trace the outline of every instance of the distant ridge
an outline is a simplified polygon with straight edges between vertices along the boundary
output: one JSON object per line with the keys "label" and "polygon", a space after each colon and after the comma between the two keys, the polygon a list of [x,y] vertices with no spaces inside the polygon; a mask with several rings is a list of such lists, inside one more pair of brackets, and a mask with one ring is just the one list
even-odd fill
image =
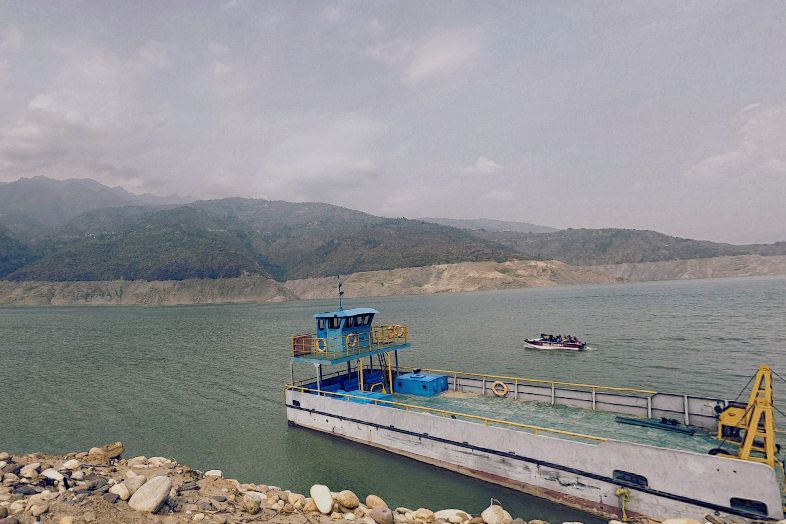
{"label": "distant ridge", "polygon": [[[750,255],[772,256],[786,255],[786,242],[741,246],[673,237],[656,232],[627,229],[578,229],[556,230],[543,226],[486,219],[468,220],[444,219],[447,223],[465,226],[460,228],[424,220],[387,218],[324,203],[298,203],[238,198],[178,203],[178,196],[137,195],[87,179],[58,181],[38,176],[0,185],[0,280],[58,282],[211,280],[255,276],[280,282],[336,275],[462,263],[498,263],[527,260],[554,260],[575,266],[659,262]],[[770,272],[777,270],[771,260],[743,259]],[[521,232],[512,228],[546,228],[547,232]]]}
{"label": "distant ridge", "polygon": [[470,219],[431,218],[419,218],[424,221],[457,228],[469,230],[506,231],[512,231],[526,233],[544,233],[558,231],[558,229],[526,222],[506,221],[484,218]]}
{"label": "distant ridge", "polygon": [[20,237],[32,235],[54,225],[60,224],[86,211],[109,207],[132,205],[181,205],[195,200],[195,198],[172,195],[164,197],[148,194],[138,195],[127,191],[121,187],[109,187],[91,179],[75,179],[57,180],[43,176],[29,178],[21,178],[13,182],[0,184],[0,222]]}

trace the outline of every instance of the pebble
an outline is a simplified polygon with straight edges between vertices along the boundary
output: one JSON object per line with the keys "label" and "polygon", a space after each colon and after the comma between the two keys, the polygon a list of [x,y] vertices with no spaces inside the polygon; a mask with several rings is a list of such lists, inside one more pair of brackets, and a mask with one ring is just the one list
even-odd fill
{"label": "pebble", "polygon": [[110,503],[116,503],[120,498],[118,494],[114,493],[104,493],[103,495],[103,499]]}
{"label": "pebble", "polygon": [[4,451],[5,452],[0,452],[0,460],[4,461],[8,461],[11,457],[9,453]]}
{"label": "pebble", "polygon": [[209,470],[204,473],[204,477],[209,477],[223,479],[224,475],[222,471],[220,470]]}
{"label": "pebble", "polygon": [[204,520],[205,516],[204,513],[196,513],[192,518],[193,521],[199,521]]}
{"label": "pebble", "polygon": [[326,515],[331,514],[333,506],[333,497],[328,487],[324,485],[317,485],[312,486],[310,490],[310,494],[318,509],[321,513]]}
{"label": "pebble", "polygon": [[60,519],[59,524],[74,524],[74,518],[71,516],[65,516]]}
{"label": "pebble", "polygon": [[8,518],[4,518],[0,519],[0,524],[20,524],[20,522],[17,518],[13,517],[6,517]]}
{"label": "pebble", "polygon": [[134,493],[128,502],[130,507],[134,510],[151,513],[155,513],[161,506],[167,497],[172,486],[171,481],[168,476],[154,476]]}
{"label": "pebble", "polygon": [[74,480],[79,481],[83,480],[85,475],[83,471],[79,470],[81,471],[75,471],[70,477]]}

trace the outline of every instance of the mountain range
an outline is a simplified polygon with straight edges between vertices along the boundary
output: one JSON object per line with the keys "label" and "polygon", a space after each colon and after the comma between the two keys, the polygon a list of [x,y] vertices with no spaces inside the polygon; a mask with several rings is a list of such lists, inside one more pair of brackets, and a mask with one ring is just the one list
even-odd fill
{"label": "mountain range", "polygon": [[529,224],[482,219],[472,220],[387,218],[324,203],[299,203],[237,198],[196,201],[187,197],[139,195],[84,179],[58,181],[41,177],[0,184],[0,279],[20,281],[70,281],[211,279],[259,274],[280,281],[360,272],[463,262],[550,259],[584,265],[688,259],[743,254],[786,255],[786,242],[764,245],[739,246],[673,237],[650,231],[615,229],[574,229],[560,230]]}

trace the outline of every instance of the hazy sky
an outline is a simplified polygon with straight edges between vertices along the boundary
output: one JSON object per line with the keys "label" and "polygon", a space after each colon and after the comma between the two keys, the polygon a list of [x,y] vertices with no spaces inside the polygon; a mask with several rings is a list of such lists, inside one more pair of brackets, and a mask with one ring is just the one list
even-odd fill
{"label": "hazy sky", "polygon": [[786,5],[783,1],[617,2],[566,1],[280,2],[244,1],[64,2],[0,1],[0,181],[41,174],[55,178],[88,177],[137,192],[176,193],[208,198],[238,195],[295,201],[319,200],[383,215],[522,220],[559,227],[636,227],[696,238],[736,242],[786,240]]}

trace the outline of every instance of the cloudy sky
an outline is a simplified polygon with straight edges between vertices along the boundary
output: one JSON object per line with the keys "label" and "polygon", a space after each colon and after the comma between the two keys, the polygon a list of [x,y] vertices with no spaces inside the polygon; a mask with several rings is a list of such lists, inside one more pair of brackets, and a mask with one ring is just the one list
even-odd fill
{"label": "cloudy sky", "polygon": [[57,178],[88,177],[137,192],[174,193],[204,197],[244,196],[295,201],[324,201],[387,216],[490,217],[564,227],[635,227],[698,238],[735,242],[786,240],[786,5],[781,1],[622,2],[590,1],[265,2],[241,0],[170,2],[4,1],[0,3],[0,181],[40,175]]}

